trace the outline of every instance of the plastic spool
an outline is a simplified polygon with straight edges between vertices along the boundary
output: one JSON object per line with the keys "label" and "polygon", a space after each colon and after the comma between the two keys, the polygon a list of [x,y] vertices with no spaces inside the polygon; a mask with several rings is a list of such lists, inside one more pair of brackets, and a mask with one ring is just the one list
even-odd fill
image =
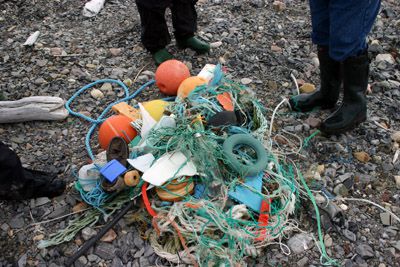
{"label": "plastic spool", "polygon": [[187,186],[188,182],[190,182],[189,178],[188,177],[182,180],[180,179],[175,179],[171,181],[166,185],[165,184],[165,188],[171,191],[176,190],[183,188]]}
{"label": "plastic spool", "polygon": [[185,198],[186,195],[191,194],[194,192],[194,183],[192,182],[187,186],[182,188],[174,191],[171,190],[167,191],[161,188],[156,188],[157,195],[158,195],[161,200],[171,202],[175,202],[180,201]]}
{"label": "plastic spool", "polygon": [[[263,171],[267,167],[268,161],[268,156],[261,142],[248,134],[236,134],[231,136],[226,139],[223,145],[223,149],[227,162],[231,168],[241,175],[246,176],[254,176]],[[257,159],[256,163],[248,164],[242,164],[236,156],[233,151],[236,146],[243,145],[247,146],[251,148],[255,151]]]}
{"label": "plastic spool", "polygon": [[176,60],[167,60],[160,65],[157,69],[155,75],[156,84],[160,91],[166,95],[175,96],[180,85],[186,78],[190,77],[190,72],[187,66],[183,62]]}
{"label": "plastic spool", "polygon": [[136,131],[130,124],[132,120],[122,115],[114,115],[105,120],[101,125],[99,131],[99,143],[102,149],[106,150],[110,142],[114,137],[118,136],[124,138],[127,143],[128,143],[136,137],[137,133]]}

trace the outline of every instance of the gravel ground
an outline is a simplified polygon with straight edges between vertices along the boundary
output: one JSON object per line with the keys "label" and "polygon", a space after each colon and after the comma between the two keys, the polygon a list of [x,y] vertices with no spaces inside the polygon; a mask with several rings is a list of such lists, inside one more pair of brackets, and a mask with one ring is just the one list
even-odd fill
{"label": "gravel ground", "polygon": [[[134,1],[120,0],[108,1],[99,15],[90,19],[83,17],[81,11],[85,1],[46,0],[0,0],[0,91],[10,100],[37,95],[51,95],[67,99],[82,86],[101,78],[133,79],[142,68],[146,71],[139,76],[134,88],[151,79],[156,67],[140,43],[140,22]],[[272,1],[253,0],[249,1],[200,0],[198,5],[199,21],[199,35],[214,45],[210,55],[198,56],[189,51],[178,51],[172,43],[170,49],[179,59],[188,63],[192,73],[198,73],[204,64],[220,62],[226,66],[230,76],[254,89],[267,108],[272,109],[285,97],[295,93],[290,74],[306,82],[318,84],[318,71],[315,52],[310,40],[310,21],[307,1],[286,1],[286,8],[282,11],[273,8]],[[369,99],[369,119],[356,130],[337,137],[316,136],[302,152],[305,156],[301,163],[304,172],[317,165],[324,165],[321,176],[327,190],[342,196],[371,200],[390,209],[396,214],[400,215],[400,180],[396,185],[395,176],[400,175],[400,160],[392,161],[398,147],[391,137],[392,132],[400,129],[400,44],[400,7],[397,0],[383,1],[382,9],[369,40],[372,60]],[[71,182],[65,195],[52,199],[42,199],[20,202],[0,202],[0,266],[63,266],[65,261],[87,237],[83,234],[66,244],[41,250],[36,249],[37,241],[66,226],[67,220],[59,220],[36,227],[30,224],[69,214],[78,200],[71,187],[74,178],[70,171],[88,163],[88,157],[84,147],[84,140],[89,124],[76,118],[71,117],[61,122],[32,122],[1,125],[0,139],[9,144],[20,156],[25,165],[33,168],[58,172],[61,178]],[[327,232],[325,238],[328,255],[341,261],[344,266],[400,266],[399,224],[388,218],[387,214],[369,204],[353,201],[339,202],[346,218],[345,227]],[[101,242],[85,256],[80,258],[75,266],[131,266],[172,265],[155,255],[151,247],[139,237],[136,229],[122,220],[114,229],[117,237],[112,242]],[[276,246],[270,246],[258,259],[248,259],[248,266],[320,266],[318,248],[314,246],[308,249],[295,249],[287,256]],[[285,130],[304,138],[315,132],[314,128],[328,112],[293,114],[282,108],[276,123],[276,128]],[[74,109],[92,114],[99,114],[106,103],[121,95],[121,90],[105,91],[106,98],[95,100],[87,94],[77,102]],[[316,233],[311,211],[305,204],[303,210],[296,216],[302,229]],[[28,36],[38,29],[42,33],[34,47],[22,47]],[[140,100],[155,99],[160,95],[154,87],[140,96]],[[300,236],[288,237],[290,246]],[[356,152],[365,152],[369,157],[360,158]],[[98,145],[93,141],[94,152],[100,151]],[[86,233],[90,236],[95,227]]]}

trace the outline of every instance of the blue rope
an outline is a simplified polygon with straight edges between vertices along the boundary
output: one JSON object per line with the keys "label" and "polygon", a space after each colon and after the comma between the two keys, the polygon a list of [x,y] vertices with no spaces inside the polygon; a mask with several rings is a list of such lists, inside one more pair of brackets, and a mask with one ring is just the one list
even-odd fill
{"label": "blue rope", "polygon": [[[117,80],[109,79],[101,79],[103,80],[98,80],[85,86],[80,89],[66,102],[65,106],[70,114],[76,116],[92,123],[92,125],[89,130],[86,136],[85,141],[86,149],[90,158],[94,161],[94,156],[91,149],[90,144],[90,140],[93,133],[97,126],[105,120],[105,116],[115,104],[128,101],[134,98],[146,88],[150,86],[156,82],[152,80],[143,85],[132,94],[130,94],[127,86],[122,82]],[[80,94],[96,85],[103,83],[114,83],[118,85],[124,89],[125,97],[109,104],[103,112],[99,115],[97,119],[94,119],[77,112],[73,111],[70,106],[71,104]],[[97,169],[100,167],[96,165]]]}

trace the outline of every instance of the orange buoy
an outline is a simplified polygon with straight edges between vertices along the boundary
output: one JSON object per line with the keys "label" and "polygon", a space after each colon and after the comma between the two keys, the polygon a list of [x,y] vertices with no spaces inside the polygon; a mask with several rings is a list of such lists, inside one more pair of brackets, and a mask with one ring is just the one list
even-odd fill
{"label": "orange buoy", "polygon": [[136,130],[130,125],[131,119],[125,116],[121,115],[114,115],[105,120],[101,125],[99,131],[98,137],[100,145],[102,149],[106,150],[112,138],[119,136],[125,139],[125,141],[129,143],[137,134]]}
{"label": "orange buoy", "polygon": [[180,61],[176,60],[167,60],[160,65],[157,69],[155,75],[156,84],[162,93],[173,96],[176,95],[180,84],[187,78],[190,77],[190,72],[188,68],[185,64]]}
{"label": "orange buoy", "polygon": [[177,92],[177,95],[182,98],[186,98],[190,93],[192,91],[198,86],[205,84],[206,84],[206,80],[203,78],[197,76],[193,76],[184,80],[180,85]]}

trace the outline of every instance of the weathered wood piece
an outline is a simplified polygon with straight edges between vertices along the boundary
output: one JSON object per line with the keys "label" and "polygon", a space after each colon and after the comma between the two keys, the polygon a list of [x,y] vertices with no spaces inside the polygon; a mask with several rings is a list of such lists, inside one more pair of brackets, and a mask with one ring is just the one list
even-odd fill
{"label": "weathered wood piece", "polygon": [[65,101],[59,97],[43,96],[33,96],[31,97],[23,98],[19,100],[13,101],[0,101],[0,123],[12,123],[28,121],[41,120],[61,120],[65,119],[68,115],[68,111],[64,108]]}

